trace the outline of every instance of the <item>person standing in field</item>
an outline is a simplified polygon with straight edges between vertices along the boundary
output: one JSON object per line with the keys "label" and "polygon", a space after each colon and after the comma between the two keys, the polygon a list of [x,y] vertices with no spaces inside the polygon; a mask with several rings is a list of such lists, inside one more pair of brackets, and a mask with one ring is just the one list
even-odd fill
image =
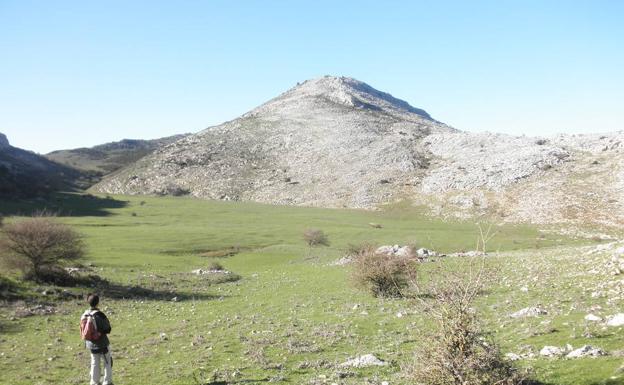
{"label": "person standing in field", "polygon": [[81,317],[80,322],[81,339],[85,340],[86,348],[89,349],[91,354],[90,385],[100,385],[101,367],[101,362],[104,361],[104,380],[103,385],[113,385],[112,378],[112,372],[113,360],[109,348],[109,342],[108,335],[111,331],[111,326],[109,321],[105,314],[98,309],[99,300],[99,296],[95,294],[90,294],[87,299],[91,309],[86,310]]}

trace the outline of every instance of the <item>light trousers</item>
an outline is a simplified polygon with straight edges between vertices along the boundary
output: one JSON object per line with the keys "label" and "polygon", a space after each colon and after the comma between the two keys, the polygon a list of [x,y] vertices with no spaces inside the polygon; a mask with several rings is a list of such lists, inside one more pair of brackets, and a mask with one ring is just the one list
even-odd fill
{"label": "light trousers", "polygon": [[104,354],[100,353],[97,354],[91,353],[91,380],[90,385],[100,385],[101,369],[101,361],[104,361],[104,380],[103,385],[112,385],[112,359],[110,351]]}

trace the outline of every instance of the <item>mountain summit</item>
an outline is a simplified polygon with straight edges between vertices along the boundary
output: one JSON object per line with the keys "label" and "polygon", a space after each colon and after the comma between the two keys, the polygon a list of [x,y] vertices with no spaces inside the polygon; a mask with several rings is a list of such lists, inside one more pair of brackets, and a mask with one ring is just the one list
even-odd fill
{"label": "mountain summit", "polygon": [[429,134],[455,132],[452,128],[431,118],[425,111],[352,78],[327,76],[306,81],[236,119],[210,128],[166,146],[106,179],[94,187],[96,191],[131,194],[176,194],[187,193],[195,196],[216,199],[250,200],[270,203],[324,206],[370,207],[398,196],[418,182],[427,166],[428,158],[421,145],[421,139]]}
{"label": "mountain summit", "polygon": [[255,109],[249,114],[260,114],[275,111],[287,111],[291,110],[283,107],[296,105],[301,107],[305,106],[305,101],[312,102],[324,99],[330,102],[350,108],[368,109],[374,111],[380,111],[390,114],[394,114],[409,118],[409,114],[415,114],[422,118],[432,120],[429,114],[423,110],[413,107],[403,100],[398,99],[387,93],[379,91],[365,83],[349,77],[340,77],[327,76],[320,78],[308,80],[302,83]]}

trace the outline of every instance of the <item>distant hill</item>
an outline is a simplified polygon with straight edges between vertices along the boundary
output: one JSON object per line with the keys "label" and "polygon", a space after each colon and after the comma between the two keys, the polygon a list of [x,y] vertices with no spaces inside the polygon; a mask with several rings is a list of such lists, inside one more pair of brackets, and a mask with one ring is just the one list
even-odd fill
{"label": "distant hill", "polygon": [[65,150],[58,150],[45,155],[49,160],[89,173],[99,180],[99,177],[113,172],[134,162],[151,153],[156,149],[174,142],[189,135],[176,135],[158,139],[150,140],[146,140],[124,139],[120,141],[103,144],[88,148],[80,148]]}
{"label": "distant hill", "polygon": [[5,135],[0,133],[0,197],[12,199],[42,196],[57,190],[70,190],[86,186],[80,184],[83,175],[77,170],[54,162],[35,153],[11,146]]}

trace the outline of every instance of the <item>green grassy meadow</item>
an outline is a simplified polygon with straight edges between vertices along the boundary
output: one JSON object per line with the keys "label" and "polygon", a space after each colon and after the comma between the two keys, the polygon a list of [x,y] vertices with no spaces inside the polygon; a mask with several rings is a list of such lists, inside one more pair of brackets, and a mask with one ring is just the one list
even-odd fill
{"label": "green grassy meadow", "polygon": [[[376,299],[354,288],[348,277],[349,267],[332,265],[351,243],[414,244],[446,253],[475,249],[479,231],[474,222],[445,222],[425,217],[418,209],[398,205],[377,211],[285,207],[236,202],[217,202],[184,198],[123,196],[88,198],[75,194],[61,194],[51,202],[12,203],[0,202],[2,212],[17,215],[45,206],[60,213],[60,220],[76,227],[84,235],[90,252],[83,264],[92,265],[93,272],[123,288],[115,298],[102,297],[101,307],[109,316],[113,329],[111,336],[115,385],[240,383],[333,384],[409,384],[401,370],[412,362],[414,349],[432,325],[408,299]],[[583,273],[606,256],[586,257],[578,251],[595,240],[572,239],[524,225],[495,226],[496,235],[488,244],[488,264],[496,273],[496,282],[477,303],[485,325],[505,352],[538,351],[545,345],[598,346],[613,354],[624,348],[624,330],[594,328],[582,319],[589,312],[611,314],[620,311],[621,303],[591,296],[592,289],[601,282],[601,275]],[[88,384],[89,355],[78,335],[78,319],[86,307],[82,300],[41,296],[44,285],[19,284],[35,297],[21,301],[6,301],[0,308],[0,384]],[[623,361],[617,353],[605,357],[573,360],[539,358],[518,361],[521,366],[532,366],[538,379],[548,384],[623,384],[617,372]],[[220,282],[190,273],[193,269],[204,268],[215,260],[242,278],[236,282]],[[369,352],[388,362],[388,366],[360,369],[339,367],[340,362]],[[329,237],[331,246],[312,249],[311,256],[301,237],[305,228],[321,228]],[[507,316],[518,309],[539,304],[550,310],[547,316],[529,319],[512,319]],[[35,301],[55,307],[55,314],[17,317],[16,308],[32,306]],[[466,258],[448,258],[422,265],[423,275],[437,263],[452,269],[465,269]],[[138,295],[132,288],[141,287],[159,295]],[[75,294],[86,294],[90,288],[69,288]],[[214,257],[236,249],[235,255]],[[372,228],[369,223],[381,223],[382,229]],[[16,279],[10,271],[3,274]]]}

